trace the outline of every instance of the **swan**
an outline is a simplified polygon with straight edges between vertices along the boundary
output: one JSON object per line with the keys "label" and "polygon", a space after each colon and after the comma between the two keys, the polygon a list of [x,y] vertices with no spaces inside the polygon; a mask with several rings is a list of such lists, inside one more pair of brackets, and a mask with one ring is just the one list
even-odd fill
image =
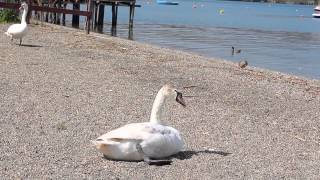
{"label": "swan", "polygon": [[115,160],[134,161],[144,161],[149,164],[159,165],[170,164],[172,160],[162,159],[177,153],[183,149],[183,141],[178,130],[174,129],[175,128],[163,124],[164,114],[164,106],[167,100],[175,100],[185,108],[186,105],[181,93],[170,85],[164,85],[157,94],[152,107],[151,116],[149,122],[127,124],[127,125],[111,131],[103,135],[92,141],[92,142],[101,153],[103,153],[106,158]]}
{"label": "swan", "polygon": [[23,2],[20,7],[19,10],[22,10],[23,8],[23,12],[21,20],[21,24],[14,24],[10,26],[5,34],[11,38],[11,42],[13,39],[13,38],[18,39],[20,39],[20,44],[19,44],[20,46],[22,42],[22,38],[26,35],[27,31],[27,27],[26,18],[28,10],[28,6],[27,3]]}

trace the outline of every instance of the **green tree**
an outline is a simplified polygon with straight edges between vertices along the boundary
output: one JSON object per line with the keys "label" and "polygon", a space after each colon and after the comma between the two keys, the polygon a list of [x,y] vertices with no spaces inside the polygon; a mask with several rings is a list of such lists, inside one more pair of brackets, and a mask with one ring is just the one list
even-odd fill
{"label": "green tree", "polygon": [[15,10],[9,9],[3,9],[1,10],[0,11],[0,23],[16,22],[20,21],[19,20],[19,15]]}

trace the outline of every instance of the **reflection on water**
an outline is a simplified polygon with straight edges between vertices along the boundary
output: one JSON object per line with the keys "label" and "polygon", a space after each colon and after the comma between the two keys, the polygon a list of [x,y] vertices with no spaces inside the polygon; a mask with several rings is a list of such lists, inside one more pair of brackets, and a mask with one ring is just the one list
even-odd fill
{"label": "reflection on water", "polygon": [[[232,1],[197,1],[197,8],[193,8],[194,1],[180,1],[179,6],[160,6],[150,1],[137,1],[143,7],[137,8],[134,23],[133,31],[128,31],[128,12],[127,8],[119,8],[119,17],[117,29],[111,29],[110,14],[106,13],[105,16],[106,21],[104,27],[97,30],[107,34],[153,44],[165,47],[174,48],[189,52],[194,52],[205,56],[222,58],[236,62],[242,59],[247,60],[250,65],[307,77],[320,79],[320,60],[319,56],[320,42],[320,19],[313,19],[311,15],[313,11],[313,6],[258,3],[236,2]],[[233,46],[242,50],[240,54],[231,55],[231,47]],[[219,14],[220,9],[224,9],[224,15]]]}

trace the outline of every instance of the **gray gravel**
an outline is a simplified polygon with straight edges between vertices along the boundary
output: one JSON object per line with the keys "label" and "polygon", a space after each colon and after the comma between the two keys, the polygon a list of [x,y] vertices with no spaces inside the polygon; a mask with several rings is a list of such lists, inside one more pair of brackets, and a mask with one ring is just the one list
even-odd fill
{"label": "gray gravel", "polygon": [[[61,179],[81,179],[85,178],[100,179],[257,179],[319,179],[320,164],[320,82],[260,69],[248,66],[244,69],[239,68],[237,64],[217,59],[210,59],[189,53],[162,48],[93,33],[87,36],[83,31],[50,25],[30,25],[30,32],[23,41],[24,46],[18,47],[17,40],[12,43],[4,34],[0,32],[0,173],[1,179],[42,179],[46,178]],[[184,92],[188,106],[184,108],[176,104],[170,104],[172,110],[168,112],[167,123],[181,131],[186,143],[185,151],[173,157],[172,166],[149,166],[142,162],[131,162],[111,161],[103,158],[90,143],[91,139],[127,123],[148,121],[155,94],[168,81]],[[1,32],[5,31],[9,25],[0,25]]]}

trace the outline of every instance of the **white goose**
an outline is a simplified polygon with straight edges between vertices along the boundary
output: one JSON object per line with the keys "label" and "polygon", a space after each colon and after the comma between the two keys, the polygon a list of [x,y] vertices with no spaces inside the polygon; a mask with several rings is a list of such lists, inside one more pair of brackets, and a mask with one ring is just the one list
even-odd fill
{"label": "white goose", "polygon": [[23,10],[23,12],[21,20],[21,24],[14,24],[10,26],[5,34],[11,38],[11,42],[13,39],[13,38],[18,39],[20,39],[20,44],[19,44],[20,46],[22,42],[22,38],[26,35],[27,31],[27,27],[26,18],[28,10],[28,6],[24,1],[19,9],[20,10],[24,9]]}
{"label": "white goose", "polygon": [[115,160],[136,161],[144,160],[147,164],[158,164],[156,165],[170,164],[171,160],[162,159],[177,153],[183,149],[183,141],[178,131],[171,127],[163,125],[164,107],[166,101],[171,100],[175,100],[183,106],[186,106],[181,93],[169,85],[165,85],[158,92],[153,105],[150,120],[150,122],[128,124],[124,126],[109,132],[97,138],[96,140],[92,141],[96,147],[106,158]]}

